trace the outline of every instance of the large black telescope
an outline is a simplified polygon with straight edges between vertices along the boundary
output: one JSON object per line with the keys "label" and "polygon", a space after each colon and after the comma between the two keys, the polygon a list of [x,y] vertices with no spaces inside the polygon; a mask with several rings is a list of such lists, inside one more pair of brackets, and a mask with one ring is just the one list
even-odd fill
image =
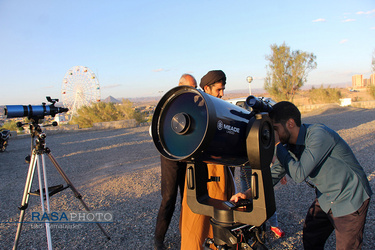
{"label": "large black telescope", "polygon": [[[252,126],[253,122],[257,120],[260,126],[259,131],[259,143],[252,141],[251,144],[261,144],[262,148],[267,149],[270,153],[273,149],[273,130],[272,125],[266,114],[251,112],[205,93],[192,87],[184,86],[179,86],[171,90],[162,97],[155,110],[152,123],[152,130],[153,140],[159,152],[165,157],[172,160],[181,161],[187,161],[194,160],[198,157],[201,161],[230,165],[240,165],[245,163],[250,160],[247,154],[248,150],[246,143],[246,138]],[[253,97],[249,99],[249,104],[255,103],[258,107],[259,100]]]}
{"label": "large black telescope", "polygon": [[[267,112],[254,108],[251,112],[235,105],[207,94],[200,90],[187,86],[179,86],[172,89],[163,96],[156,107],[153,118],[151,131],[154,144],[162,156],[170,160],[187,162],[187,202],[191,210],[195,213],[206,215],[212,217],[211,222],[214,228],[214,235],[220,235],[222,225],[233,225],[240,223],[257,226],[261,226],[275,211],[275,202],[270,167],[274,152],[274,135],[272,123]],[[230,166],[251,165],[252,175],[251,181],[253,197],[253,203],[251,207],[244,208],[230,209],[224,205],[222,201],[211,198],[207,191],[207,167],[207,163],[216,163]],[[249,98],[248,104],[260,103],[255,99]],[[222,243],[220,239],[214,239]],[[266,107],[260,106],[263,110]]]}

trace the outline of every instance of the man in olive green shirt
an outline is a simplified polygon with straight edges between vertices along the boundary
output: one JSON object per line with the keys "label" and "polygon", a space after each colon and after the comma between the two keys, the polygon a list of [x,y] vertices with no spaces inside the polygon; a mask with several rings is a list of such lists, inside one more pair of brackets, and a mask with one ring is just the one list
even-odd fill
{"label": "man in olive green shirt", "polygon": [[306,217],[303,232],[304,249],[324,249],[324,244],[334,229],[336,234],[336,249],[360,249],[362,245],[364,228],[370,197],[372,193],[367,177],[348,144],[334,131],[322,124],[301,124],[301,115],[297,107],[289,102],[280,102],[273,106],[270,116],[273,120],[277,147],[276,151],[277,159],[273,165],[271,172],[275,183],[287,173],[297,183],[304,181],[308,178],[315,186],[316,198],[309,210]]}
{"label": "man in olive green shirt", "polygon": [[[301,115],[297,107],[289,102],[279,102],[273,106],[273,110],[269,114],[274,126],[277,158],[272,166],[271,172],[274,185],[287,173],[297,183],[309,180],[309,185],[315,186],[316,197],[307,213],[303,230],[303,243],[305,249],[314,250],[324,249],[324,243],[335,229],[337,249],[362,249],[363,232],[370,199],[372,193],[369,183],[363,170],[347,143],[334,131],[322,124],[301,124]],[[236,203],[239,199],[251,198],[251,189],[235,195],[230,199]]]}

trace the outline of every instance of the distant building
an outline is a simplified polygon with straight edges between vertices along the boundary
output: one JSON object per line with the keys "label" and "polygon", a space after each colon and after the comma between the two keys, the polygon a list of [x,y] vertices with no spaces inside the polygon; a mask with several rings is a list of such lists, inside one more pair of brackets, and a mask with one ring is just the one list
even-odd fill
{"label": "distant building", "polygon": [[371,84],[371,80],[369,79],[363,79],[363,86],[366,87],[370,86]]}
{"label": "distant building", "polygon": [[370,77],[371,78],[363,78],[363,75],[353,75],[352,78],[352,87],[353,89],[358,88],[362,88],[367,87],[373,85],[375,86],[375,74],[371,74]]}
{"label": "distant building", "polygon": [[363,86],[363,75],[353,75],[352,78],[352,87],[355,88],[362,88]]}

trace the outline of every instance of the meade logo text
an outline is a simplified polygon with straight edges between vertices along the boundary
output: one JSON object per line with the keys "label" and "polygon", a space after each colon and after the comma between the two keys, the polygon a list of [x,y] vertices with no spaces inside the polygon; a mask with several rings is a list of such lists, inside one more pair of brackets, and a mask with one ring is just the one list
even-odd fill
{"label": "meade logo text", "polygon": [[233,126],[225,124],[224,125],[224,129],[226,129],[229,133],[229,131],[232,132],[236,133],[240,133],[240,128]]}
{"label": "meade logo text", "polygon": [[227,133],[232,134],[236,133],[240,133],[240,128],[226,124],[222,123],[224,122],[220,120],[218,120],[217,125],[218,130],[220,130],[225,129]]}
{"label": "meade logo text", "polygon": [[105,211],[86,212],[82,211],[56,211],[51,213],[43,212],[32,212],[32,222],[45,222],[68,223],[109,223],[113,222],[113,215],[111,212]]}

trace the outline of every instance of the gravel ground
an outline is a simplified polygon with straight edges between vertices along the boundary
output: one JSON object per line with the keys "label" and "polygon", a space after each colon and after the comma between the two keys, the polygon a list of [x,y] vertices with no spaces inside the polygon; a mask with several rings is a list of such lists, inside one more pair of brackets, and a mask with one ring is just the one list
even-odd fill
{"label": "gravel ground", "polygon": [[[139,128],[98,131],[69,132],[57,134],[47,134],[47,145],[58,162],[73,184],[82,195],[84,200],[93,211],[104,211],[113,212],[115,222],[102,225],[112,240],[107,240],[96,224],[52,224],[51,234],[54,249],[152,249],[152,241],[156,217],[161,200],[160,191],[160,164],[159,155],[148,134],[148,127],[137,127]],[[327,109],[313,112],[303,115],[303,122],[308,123],[322,122],[334,129],[349,143],[363,167],[370,181],[371,187],[375,192],[375,170],[373,166],[375,147],[375,109],[368,110],[333,106]],[[8,150],[0,155],[0,188],[1,192],[0,215],[0,249],[12,249],[19,215],[18,207],[21,203],[28,166],[23,160],[30,151],[30,137],[10,139]],[[269,249],[302,249],[302,227],[305,215],[314,197],[313,190],[303,184],[296,184],[290,178],[285,186],[278,184],[275,188],[277,209],[280,226],[286,233],[286,237],[277,239],[269,235],[267,245]],[[24,223],[19,243],[19,249],[46,249],[47,245],[44,224]],[[50,197],[51,211],[83,211],[84,209],[79,201],[69,189]],[[372,199],[366,223],[363,249],[375,249],[375,224],[374,199]],[[180,236],[178,228],[179,206],[177,207],[165,240],[168,249],[179,249]],[[46,156],[49,186],[65,183]],[[39,197],[31,196],[25,215],[25,221],[31,221],[31,212],[41,212]],[[333,233],[326,245],[326,249],[335,249],[335,237]],[[35,176],[32,191],[37,189],[38,182]]]}

